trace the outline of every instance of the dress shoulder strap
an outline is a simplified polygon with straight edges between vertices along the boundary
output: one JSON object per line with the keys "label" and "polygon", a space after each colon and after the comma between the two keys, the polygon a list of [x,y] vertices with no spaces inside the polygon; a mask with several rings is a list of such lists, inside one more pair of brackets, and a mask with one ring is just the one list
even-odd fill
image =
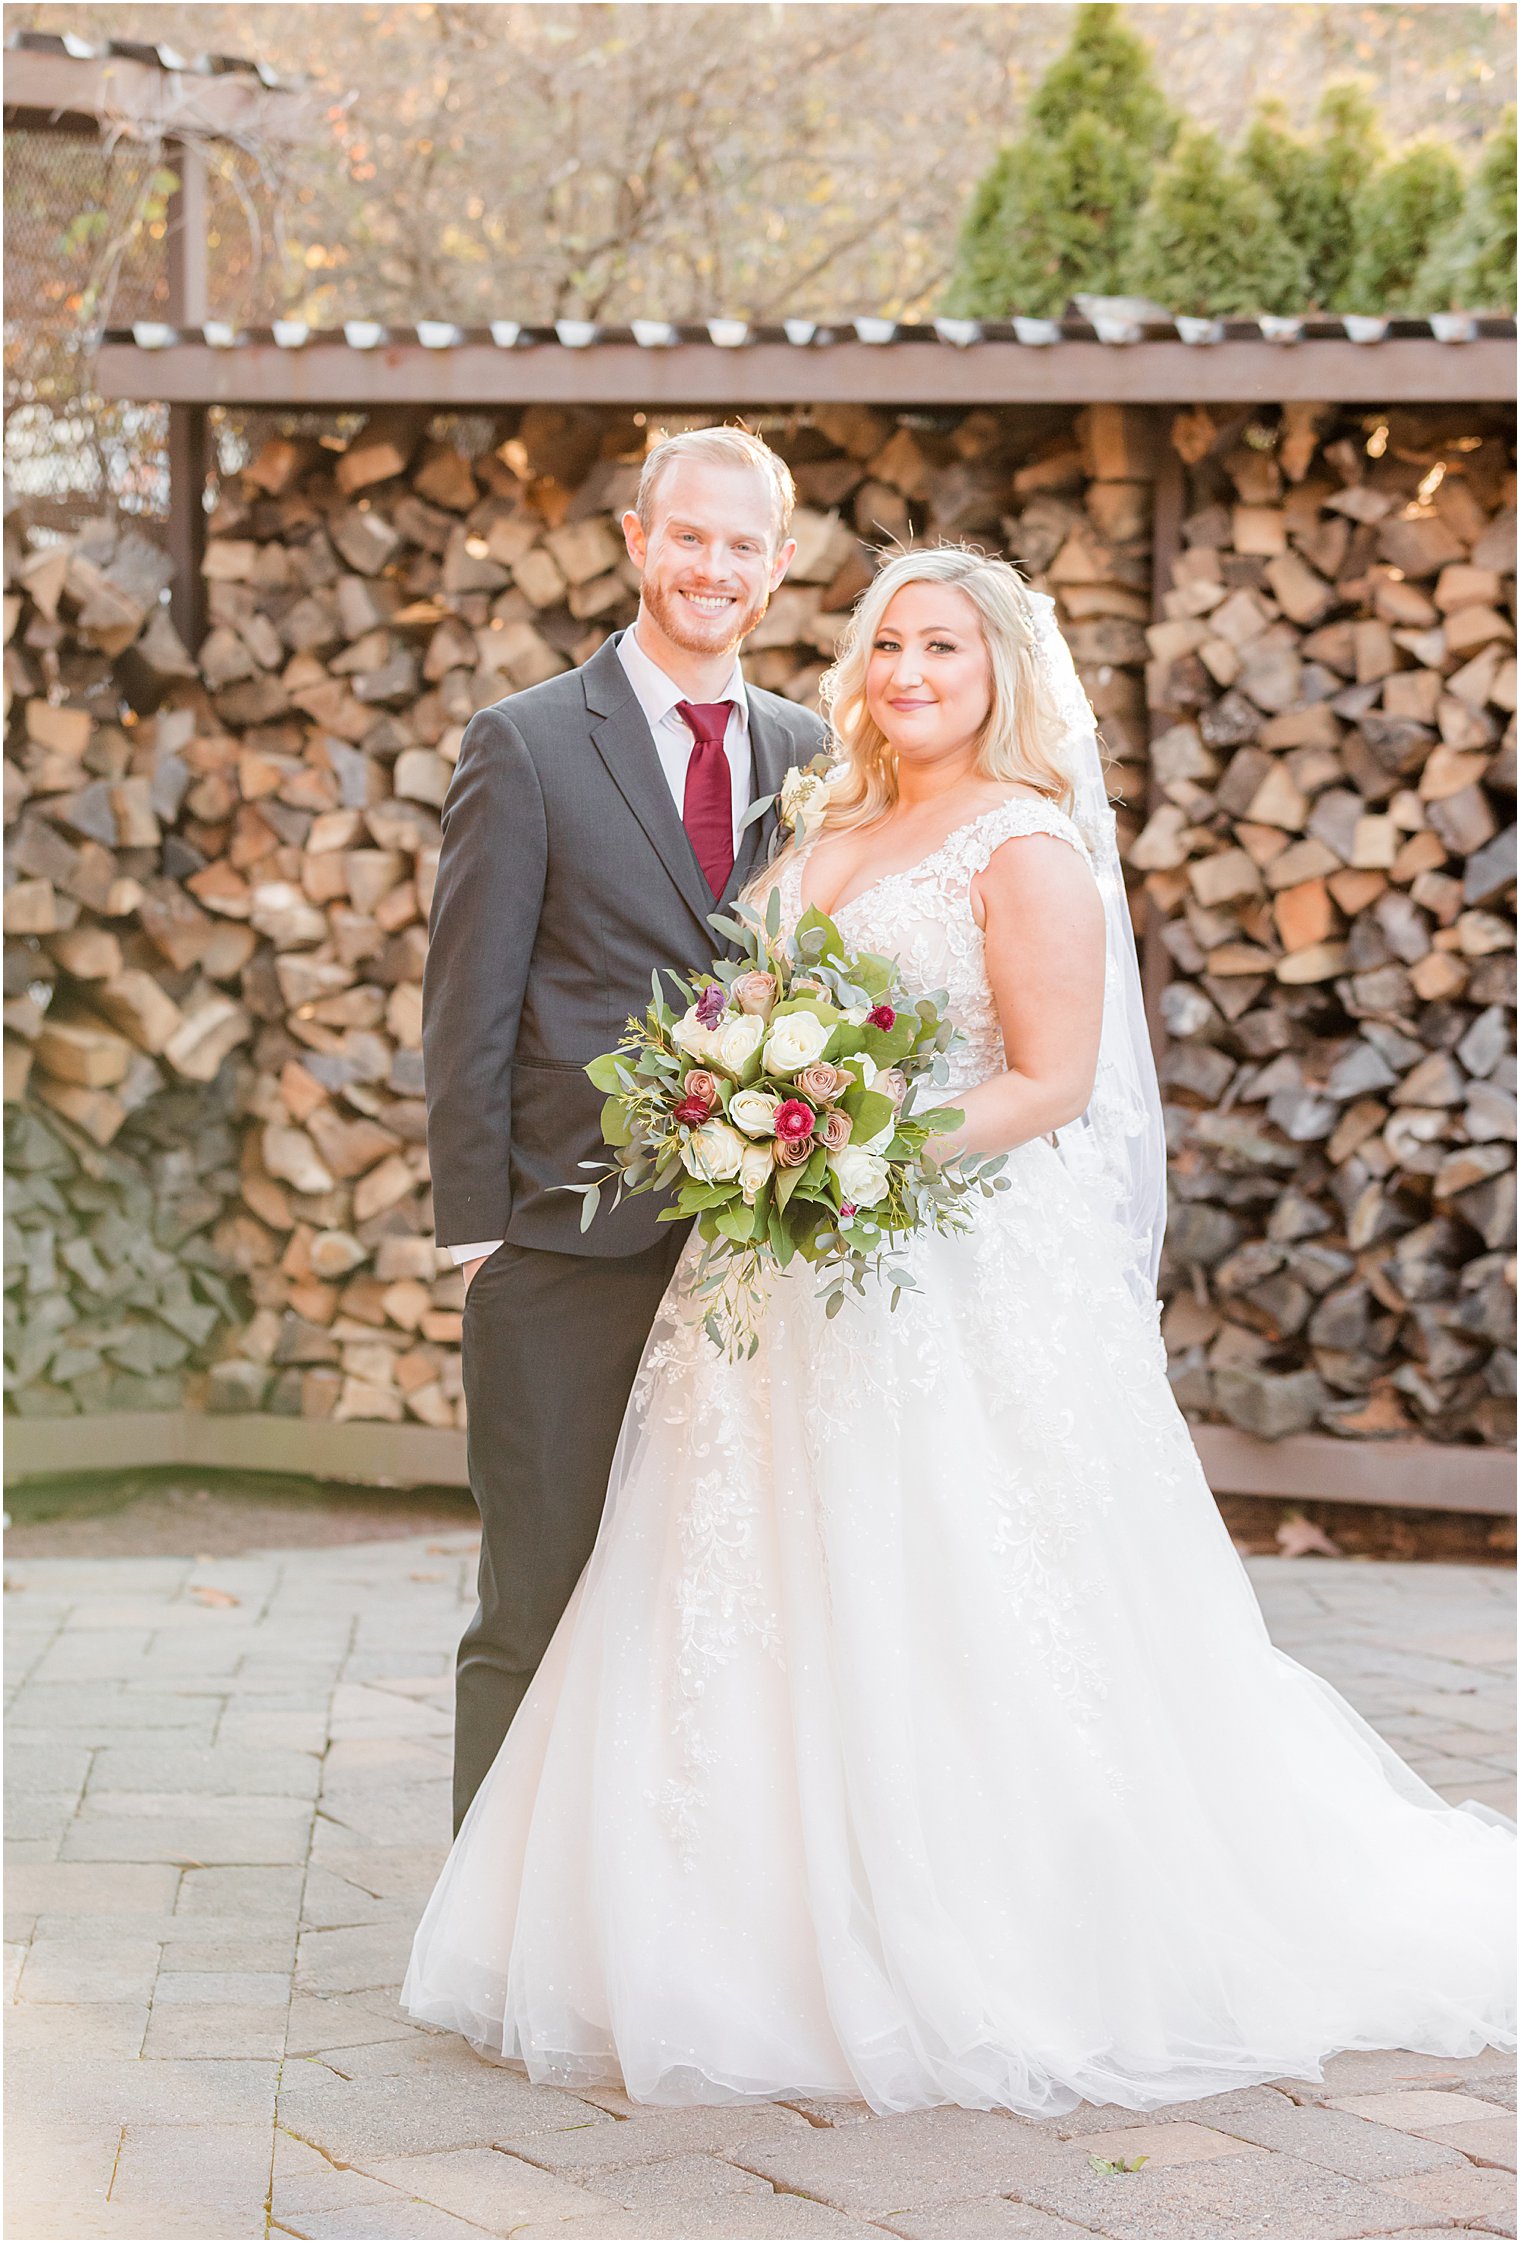
{"label": "dress shoulder strap", "polygon": [[1074,821],[1051,802],[1024,797],[1014,797],[992,809],[968,829],[965,868],[972,876],[984,870],[997,849],[1007,840],[1033,834],[1047,834],[1069,843],[1093,869],[1091,853]]}

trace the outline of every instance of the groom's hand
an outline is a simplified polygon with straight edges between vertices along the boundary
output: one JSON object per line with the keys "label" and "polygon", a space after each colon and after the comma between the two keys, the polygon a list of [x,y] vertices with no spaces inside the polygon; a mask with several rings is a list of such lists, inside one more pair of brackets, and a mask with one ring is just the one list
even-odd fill
{"label": "groom's hand", "polygon": [[463,1273],[464,1290],[467,1297],[470,1286],[476,1274],[488,1259],[490,1255],[483,1255],[462,1265]]}

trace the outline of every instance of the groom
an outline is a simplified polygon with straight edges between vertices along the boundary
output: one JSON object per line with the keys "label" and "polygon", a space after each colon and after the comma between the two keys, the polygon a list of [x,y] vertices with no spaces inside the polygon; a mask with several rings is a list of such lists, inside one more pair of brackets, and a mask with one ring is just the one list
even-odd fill
{"label": "groom", "polygon": [[723,948],[707,917],[732,899],[762,862],[770,818],[739,830],[745,808],[823,746],[818,718],[744,682],[737,654],[791,563],[792,477],[763,441],[735,427],[674,435],[650,451],[623,535],[642,582],[638,618],[581,667],[478,712],[468,726],[442,815],[443,836],[424,981],[424,1054],[436,1237],[465,1271],[463,1350],[470,1483],[483,1522],[478,1607],[458,1650],[454,1798],[456,1829],[496,1754],[594,1543],[621,1421],[644,1343],[688,1228],[656,1221],[663,1201],[647,1195],[602,1212],[580,1233],[581,1198],[556,1187],[585,1180],[579,1164],[601,1157],[600,1096],[582,1072],[648,1004],[652,968],[701,969]]}

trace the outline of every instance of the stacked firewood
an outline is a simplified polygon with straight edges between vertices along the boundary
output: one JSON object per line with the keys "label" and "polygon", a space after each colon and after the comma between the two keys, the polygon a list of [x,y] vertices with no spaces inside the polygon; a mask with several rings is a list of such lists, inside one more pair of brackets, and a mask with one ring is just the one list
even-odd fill
{"label": "stacked firewood", "polygon": [[1271,1437],[1305,1429],[1489,1441],[1513,1438],[1515,1123],[1513,895],[1515,870],[1515,483],[1506,433],[1467,414],[1410,411],[1353,418],[1310,406],[1271,416],[1184,414],[1172,432],[1190,472],[1180,545],[1150,641],[1152,814],[1129,856],[1158,912],[1171,975],[1163,994],[1173,1184],[1165,1329],[1184,1406]]}
{"label": "stacked firewood", "polygon": [[[427,416],[376,414],[353,439],[273,436],[219,486],[206,555],[207,633],[190,658],[161,605],[167,564],[139,534],[93,524],[75,540],[7,543],[7,1078],[16,1195],[7,1247],[10,1406],[43,1413],[164,1404],[460,1425],[460,1278],[434,1251],[421,1070],[421,978],[444,795],[472,713],[583,660],[635,611],[636,583],[618,531],[649,433],[632,415],[536,407],[501,419],[468,453]],[[1306,1425],[1502,1438],[1513,1122],[1502,798],[1514,692],[1501,449],[1491,436],[1391,423],[1385,441],[1289,415],[1282,428],[1183,416],[1194,491],[1159,625],[1150,586],[1156,429],[1128,410],[895,415],[841,404],[766,426],[798,480],[797,560],[745,654],[754,682],[808,701],[884,544],[957,537],[1012,555],[1053,592],[1111,753],[1121,826],[1165,940],[1175,1194],[1167,1328],[1184,1406],[1274,1434]]]}
{"label": "stacked firewood", "polygon": [[[408,415],[376,415],[346,447],[274,436],[220,489],[206,553],[208,632],[190,661],[159,602],[167,566],[145,540],[108,529],[8,554],[8,1014],[17,1165],[27,1178],[13,1254],[13,1406],[35,1411],[162,1406],[170,1380],[192,1404],[458,1425],[461,1280],[433,1247],[420,1048],[422,972],[442,801],[472,713],[583,660],[637,605],[617,520],[635,492],[646,431],[627,416],[534,409],[500,424],[473,458]],[[1130,801],[1142,801],[1144,621],[1148,614],[1148,456],[1124,414],[906,417],[830,407],[774,432],[799,480],[798,559],[745,655],[756,683],[808,699],[885,542],[962,535],[1016,555],[1060,593]],[[212,1322],[176,1353],[166,1267],[111,1280],[103,1315],[128,1293],[152,1337],[113,1357],[75,1260],[92,1271],[122,1217],[173,1243]],[[185,1248],[183,1175],[157,1186],[154,1145],[170,1115],[200,1223]],[[60,1164],[85,1182],[60,1192],[50,1180]]]}

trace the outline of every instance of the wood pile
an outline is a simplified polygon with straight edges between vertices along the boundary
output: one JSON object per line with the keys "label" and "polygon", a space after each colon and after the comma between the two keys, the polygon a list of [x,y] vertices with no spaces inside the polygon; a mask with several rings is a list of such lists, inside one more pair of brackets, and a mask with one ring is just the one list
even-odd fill
{"label": "wood pile", "polygon": [[[206,556],[209,631],[191,661],[159,603],[167,565],[146,540],[94,524],[80,539],[7,552],[8,1078],[22,1196],[12,1254],[11,1406],[37,1412],[161,1405],[172,1388],[199,1406],[459,1425],[462,1281],[433,1248],[420,1050],[421,982],[441,805],[470,715],[583,659],[635,610],[637,585],[616,524],[634,494],[645,431],[625,415],[534,409],[502,421],[474,458],[428,435],[425,415],[377,414],[345,448],[275,436],[219,491]],[[1125,416],[1039,416],[903,417],[831,407],[779,434],[801,485],[797,563],[746,654],[755,682],[809,699],[883,540],[966,534],[1019,553],[1063,594],[1086,672],[1139,787],[1148,581],[1146,461]],[[101,1240],[120,1245],[122,1216],[146,1238],[171,1239],[209,1323],[181,1348],[164,1267],[117,1271]],[[107,1310],[130,1297],[136,1338],[113,1356],[89,1287],[103,1259]],[[167,1127],[179,1166],[170,1179],[157,1145]],[[200,1227],[183,1232],[187,1189]]]}
{"label": "wood pile", "polygon": [[1362,418],[1296,405],[1277,416],[1182,414],[1172,434],[1189,470],[1181,542],[1149,641],[1148,698],[1153,714],[1151,816],[1129,855],[1159,915],[1171,975],[1163,994],[1173,1202],[1163,1285],[1175,1387],[1191,1415],[1223,1417],[1268,1438],[1303,1430],[1493,1442],[1513,1439],[1515,1271],[1515,479],[1506,431],[1464,414],[1406,411]]}
{"label": "wood pile", "polygon": [[[375,414],[353,439],[272,436],[218,489],[206,556],[208,634],[191,659],[167,621],[164,558],[138,533],[92,524],[74,541],[6,544],[7,1077],[13,1165],[8,1406],[36,1412],[184,1405],[460,1425],[461,1278],[434,1251],[420,1052],[421,980],[443,797],[472,713],[584,659],[636,606],[617,518],[632,498],[647,430],[627,414],[536,407],[498,419],[469,454],[424,414]],[[1307,1424],[1500,1440],[1513,1385],[1505,1223],[1513,1218],[1512,976],[1501,843],[1513,784],[1513,579],[1502,551],[1507,462],[1492,435],[1398,421],[1370,454],[1364,425],[1180,418],[1192,487],[1181,553],[1156,622],[1150,578],[1158,427],[1131,409],[903,414],[835,404],[766,427],[799,482],[798,560],[745,653],[754,682],[808,701],[883,543],[963,537],[1018,558],[1054,594],[1111,752],[1121,827],[1165,946],[1175,1193],[1167,1329],[1184,1406],[1274,1434]]]}

